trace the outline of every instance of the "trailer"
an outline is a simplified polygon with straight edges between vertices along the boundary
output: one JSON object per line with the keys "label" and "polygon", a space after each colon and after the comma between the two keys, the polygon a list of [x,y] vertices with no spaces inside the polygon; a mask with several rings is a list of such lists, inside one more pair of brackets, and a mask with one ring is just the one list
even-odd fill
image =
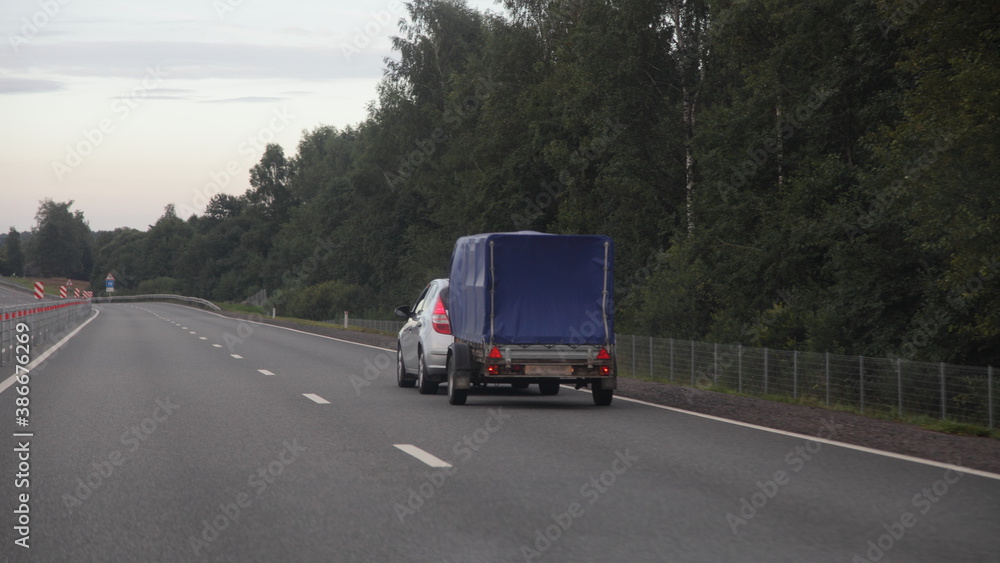
{"label": "trailer", "polygon": [[595,405],[610,406],[617,383],[617,375],[613,312],[614,307],[613,240],[604,235],[559,235],[526,231],[510,233],[490,233],[462,237],[456,242],[452,256],[448,310],[454,342],[449,348],[446,362],[449,403],[465,405],[470,388],[494,384],[508,384],[521,389],[537,383],[541,395],[557,395],[562,384],[574,384],[577,388],[590,387]]}

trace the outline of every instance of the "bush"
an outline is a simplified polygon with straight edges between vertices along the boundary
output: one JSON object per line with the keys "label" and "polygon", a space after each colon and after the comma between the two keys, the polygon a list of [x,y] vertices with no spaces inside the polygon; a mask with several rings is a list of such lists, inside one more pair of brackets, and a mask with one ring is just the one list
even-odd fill
{"label": "bush", "polygon": [[283,316],[289,316],[314,320],[328,320],[340,318],[345,310],[350,311],[359,311],[364,310],[369,306],[370,298],[369,292],[364,288],[338,280],[332,280],[297,290],[287,291],[287,300],[283,311],[278,312]]}
{"label": "bush", "polygon": [[167,277],[160,277],[139,282],[137,294],[177,294],[180,292],[181,282],[175,278]]}

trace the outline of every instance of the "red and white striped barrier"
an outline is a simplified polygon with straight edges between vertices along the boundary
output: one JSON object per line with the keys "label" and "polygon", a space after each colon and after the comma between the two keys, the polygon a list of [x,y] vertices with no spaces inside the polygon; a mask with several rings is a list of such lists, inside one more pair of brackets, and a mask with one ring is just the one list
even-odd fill
{"label": "red and white striped barrier", "polygon": [[59,292],[60,298],[66,298],[67,296],[67,287],[65,286],[60,286],[60,290]]}
{"label": "red and white striped barrier", "polygon": [[36,299],[42,299],[44,296],[44,284],[41,282],[35,282],[34,287],[34,294]]}
{"label": "red and white striped barrier", "polygon": [[81,292],[79,288],[75,288],[74,291],[74,297],[76,298],[80,298],[81,296]]}

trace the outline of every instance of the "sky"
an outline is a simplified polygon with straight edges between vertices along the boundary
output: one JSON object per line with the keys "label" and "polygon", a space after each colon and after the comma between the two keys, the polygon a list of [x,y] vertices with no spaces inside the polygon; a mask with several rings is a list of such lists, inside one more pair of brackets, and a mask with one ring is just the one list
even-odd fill
{"label": "sky", "polygon": [[[181,217],[202,213],[209,198],[216,193],[243,194],[249,186],[249,169],[258,162],[267,142],[280,144],[288,157],[294,155],[302,133],[326,125],[341,128],[363,122],[383,72],[385,56],[393,56],[390,40],[407,11],[401,0],[170,0],[2,0],[0,10],[0,229],[31,230],[40,200],[75,201],[71,209],[83,212],[93,231],[130,227],[145,231],[172,203]],[[469,0],[467,4],[482,11],[502,11],[492,0]]]}

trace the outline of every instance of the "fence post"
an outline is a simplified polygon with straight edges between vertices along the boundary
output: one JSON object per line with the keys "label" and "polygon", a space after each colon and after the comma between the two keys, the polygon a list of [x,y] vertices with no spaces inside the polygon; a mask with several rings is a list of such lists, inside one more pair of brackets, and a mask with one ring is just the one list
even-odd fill
{"label": "fence post", "polygon": [[903,409],[902,386],[902,376],[901,365],[902,359],[897,357],[897,376],[898,398],[898,409],[899,417],[902,418],[903,416]]}
{"label": "fence post", "polygon": [[695,342],[691,341],[691,383],[692,389],[695,385]]}
{"label": "fence post", "polygon": [[344,329],[348,329],[348,315],[349,315],[348,311],[344,311]]}
{"label": "fence post", "polygon": [[987,381],[988,387],[988,417],[989,429],[992,431],[994,427],[993,394],[993,387],[992,366],[988,366],[988,377]]}
{"label": "fence post", "polygon": [[941,395],[941,419],[945,421],[947,412],[946,405],[946,395],[945,372],[945,366],[944,362],[940,362],[940,373]]}
{"label": "fence post", "polygon": [[742,344],[738,344],[738,389],[741,394],[743,390],[742,387]]}
{"label": "fence post", "polygon": [[797,366],[798,350],[793,351],[793,398],[797,399]]}
{"label": "fence post", "polygon": [[763,376],[764,382],[764,394],[766,395],[768,392],[768,348],[764,346],[764,372]]}
{"label": "fence post", "polygon": [[650,379],[653,380],[655,379],[654,374],[654,370],[653,366],[654,360],[654,351],[653,353],[654,345],[654,340],[651,335],[649,338],[649,371]]}
{"label": "fence post", "polygon": [[864,357],[859,355],[859,374],[860,396],[860,406],[861,414],[864,414],[865,410],[864,382]]}
{"label": "fence post", "polygon": [[631,373],[632,377],[635,377],[637,373],[636,368],[636,336],[633,334],[631,338],[632,342],[632,358],[631,356],[632,369]]}
{"label": "fence post", "polygon": [[829,407],[830,405],[830,373],[829,356],[829,352],[825,352],[825,368],[826,390],[826,406]]}
{"label": "fence post", "polygon": [[669,341],[669,381],[673,384],[674,372],[674,339],[670,338]]}
{"label": "fence post", "polygon": [[717,385],[718,381],[718,345],[716,342],[713,346],[713,385]]}

